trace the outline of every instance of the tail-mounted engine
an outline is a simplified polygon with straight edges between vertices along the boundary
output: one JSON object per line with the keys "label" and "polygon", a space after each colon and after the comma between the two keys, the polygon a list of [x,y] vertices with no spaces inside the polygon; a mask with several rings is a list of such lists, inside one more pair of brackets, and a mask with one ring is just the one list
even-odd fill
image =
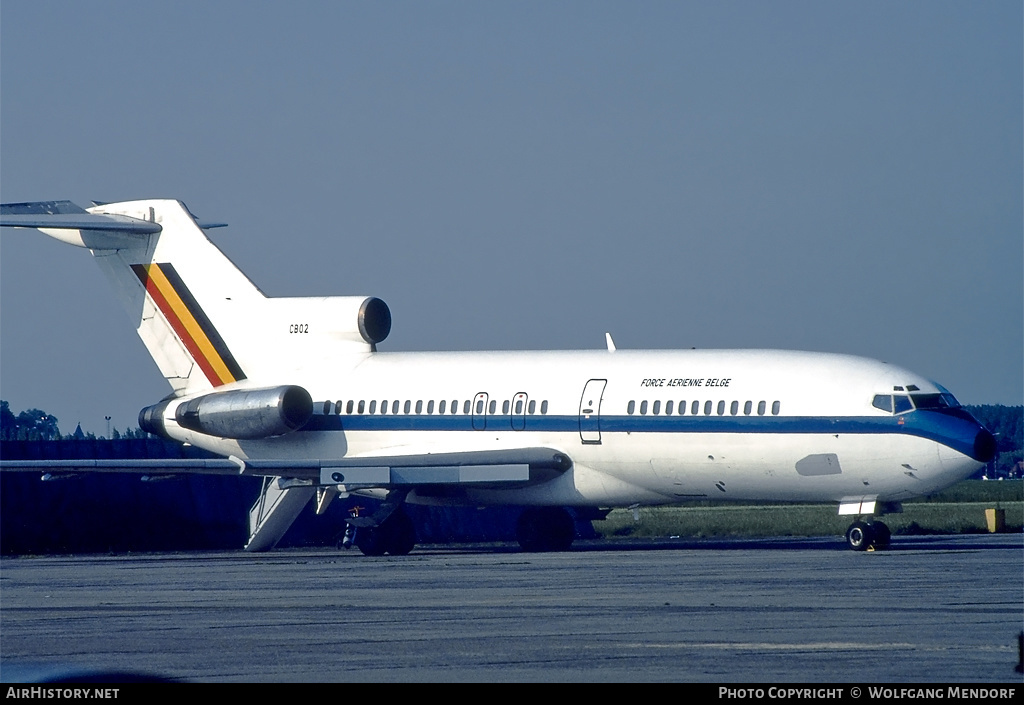
{"label": "tail-mounted engine", "polygon": [[301,386],[289,385],[271,388],[235,390],[211,393],[178,403],[174,400],[165,401],[141,410],[139,417],[140,428],[148,433],[168,437],[165,419],[168,410],[175,402],[174,420],[178,426],[206,435],[236,439],[258,439],[287,434],[300,428],[309,420],[313,412],[311,395]]}

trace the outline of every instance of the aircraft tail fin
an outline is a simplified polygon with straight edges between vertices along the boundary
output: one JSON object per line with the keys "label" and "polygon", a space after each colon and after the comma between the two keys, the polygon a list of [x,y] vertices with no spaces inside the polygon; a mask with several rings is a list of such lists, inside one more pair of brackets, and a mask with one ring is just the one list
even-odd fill
{"label": "aircraft tail fin", "polygon": [[144,344],[177,396],[203,392],[217,387],[276,374],[300,368],[310,356],[323,357],[325,349],[369,353],[390,331],[390,312],[381,300],[367,297],[267,298],[208,238],[203,229],[182,202],[175,200],[145,200],[119,203],[104,203],[85,210],[66,200],[0,205],[0,225],[35,228],[64,242],[89,249],[127,309]]}

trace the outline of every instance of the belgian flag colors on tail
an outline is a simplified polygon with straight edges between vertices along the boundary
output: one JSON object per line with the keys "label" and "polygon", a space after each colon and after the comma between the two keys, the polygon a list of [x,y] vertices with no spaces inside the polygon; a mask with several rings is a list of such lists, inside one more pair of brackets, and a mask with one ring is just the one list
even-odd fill
{"label": "belgian flag colors on tail", "polygon": [[208,317],[170,263],[153,263],[148,265],[138,264],[130,266],[195,361],[214,387],[245,379],[245,375]]}

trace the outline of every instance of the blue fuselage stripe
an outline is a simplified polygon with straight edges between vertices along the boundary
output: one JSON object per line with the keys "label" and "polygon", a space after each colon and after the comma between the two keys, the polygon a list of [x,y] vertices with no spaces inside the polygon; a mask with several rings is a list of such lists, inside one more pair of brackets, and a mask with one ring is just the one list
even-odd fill
{"label": "blue fuselage stripe", "polygon": [[[972,454],[978,427],[963,420],[940,412],[916,411],[896,416],[885,417],[747,416],[624,416],[604,415],[583,421],[583,430],[602,433],[763,434],[902,434],[921,437],[943,444],[968,455]],[[339,431],[398,432],[407,431],[462,432],[475,430],[556,433],[581,433],[581,420],[579,416],[549,415],[530,415],[517,417],[518,428],[514,428],[510,415],[493,415],[481,418],[464,415],[401,415],[339,415],[313,416],[302,431]]]}

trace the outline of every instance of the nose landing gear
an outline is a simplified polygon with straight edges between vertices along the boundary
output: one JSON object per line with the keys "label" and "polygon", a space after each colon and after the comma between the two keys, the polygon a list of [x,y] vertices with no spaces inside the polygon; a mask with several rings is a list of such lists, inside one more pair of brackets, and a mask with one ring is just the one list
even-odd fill
{"label": "nose landing gear", "polygon": [[856,521],[847,528],[846,537],[849,548],[856,551],[883,550],[889,547],[891,536],[891,532],[887,525],[880,521]]}

